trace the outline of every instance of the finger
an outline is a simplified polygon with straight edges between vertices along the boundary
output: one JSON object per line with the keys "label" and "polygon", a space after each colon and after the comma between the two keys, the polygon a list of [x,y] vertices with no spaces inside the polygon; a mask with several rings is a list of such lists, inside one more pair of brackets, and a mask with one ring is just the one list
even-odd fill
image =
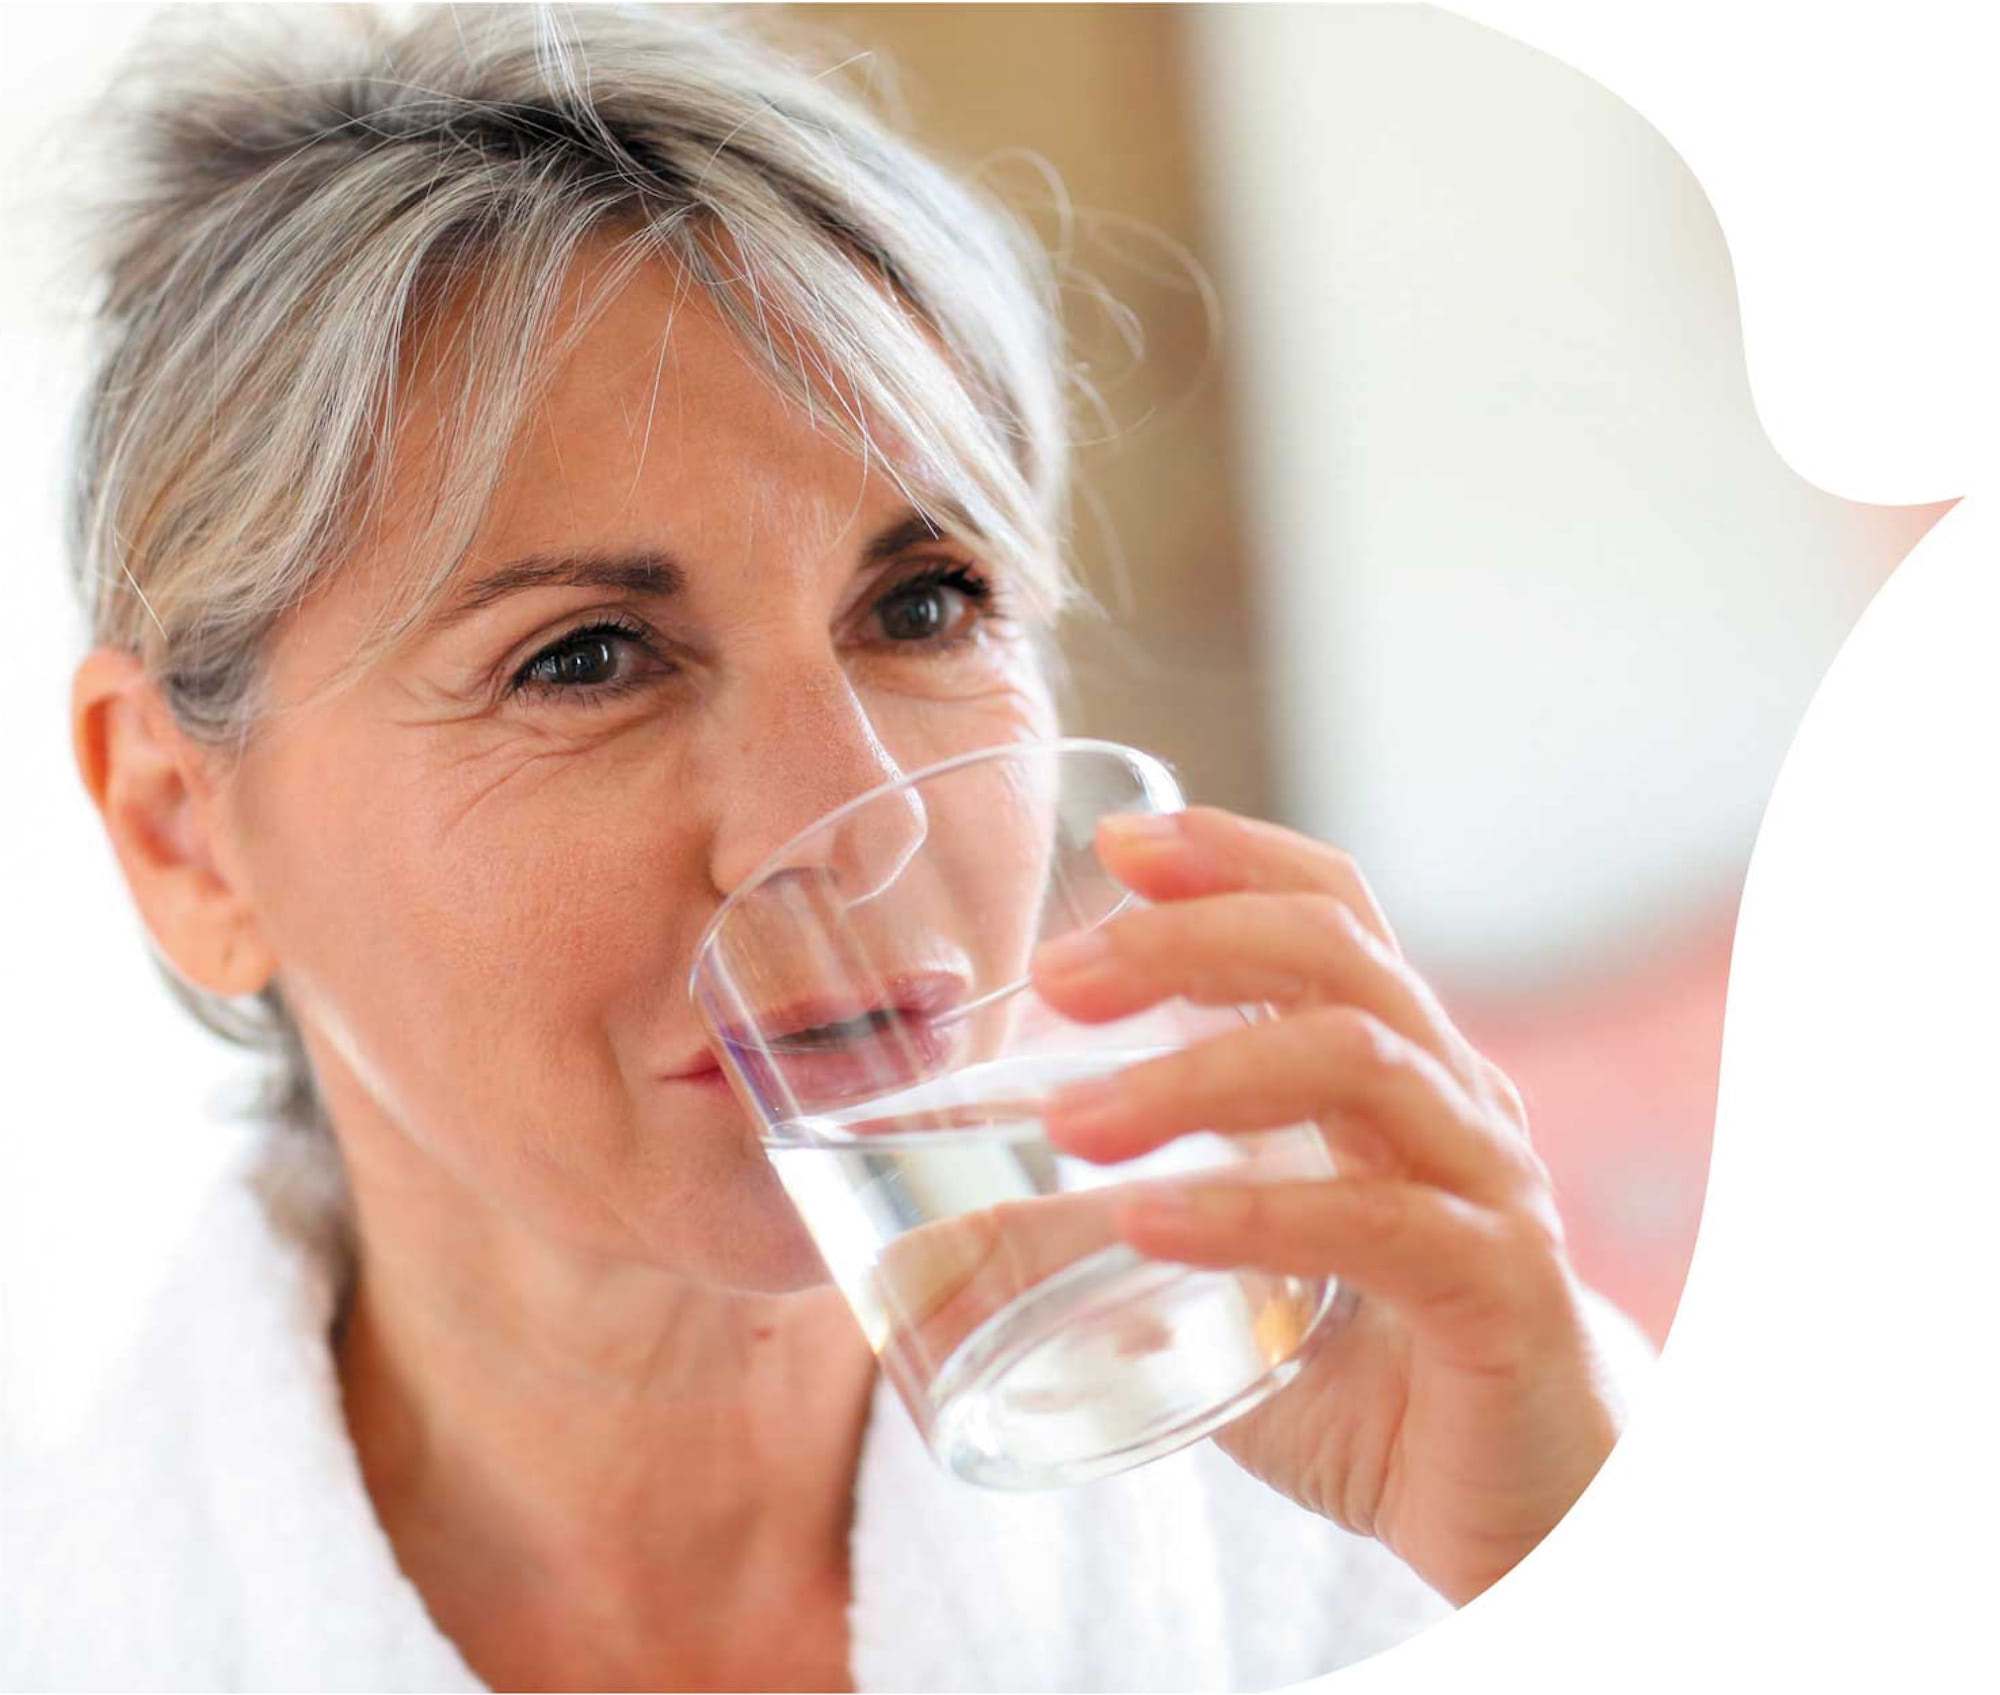
{"label": "finger", "polygon": [[1339,1006],[1314,1009],[1221,1035],[1054,1092],[1043,1105],[1044,1131],[1054,1145],[1081,1158],[1106,1163],[1136,1158],[1192,1131],[1245,1132],[1316,1121],[1338,1152],[1352,1123],[1373,1134],[1357,1152],[1376,1165],[1385,1148],[1400,1171],[1486,1205],[1516,1204],[1530,1193],[1538,1170],[1524,1144],[1489,1120],[1436,1058],[1357,1008]]}
{"label": "finger", "polygon": [[1337,1002],[1358,1007],[1440,1059],[1471,1088],[1476,1084],[1476,1056],[1414,970],[1367,929],[1347,903],[1332,894],[1233,892],[1178,904],[1134,908],[1091,930],[1066,935],[1038,950],[1031,965],[1034,987],[1059,1013],[1088,1024],[1128,1016],[1173,995],[1207,1007],[1268,1003],[1283,1009]]}
{"label": "finger", "polygon": [[[1374,1007],[1392,1026],[1412,1035],[1444,1061],[1473,1097],[1490,1107],[1524,1143],[1530,1139],[1527,1116],[1512,1082],[1465,1039],[1428,983],[1408,966],[1386,918],[1354,859],[1341,850],[1287,827],[1208,806],[1192,806],[1166,815],[1116,814],[1101,821],[1097,848],[1115,874],[1149,900],[1170,903],[1240,890],[1329,894],[1399,976],[1402,994],[1417,1010],[1406,1016],[1379,1002]],[[1281,1000],[1282,994],[1253,998]]]}
{"label": "finger", "polygon": [[[884,1356],[934,1367],[949,1357],[983,1323],[1058,1272],[1118,1242],[1112,1216],[1118,1189],[1107,1188],[1022,1197],[922,1225],[889,1242],[867,1280],[885,1335]],[[1016,1159],[1013,1149],[970,1149],[969,1157],[1003,1163]]]}
{"label": "finger", "polygon": [[1109,869],[1149,899],[1168,900],[1240,890],[1326,893],[1341,899],[1369,932],[1394,954],[1401,951],[1384,913],[1352,857],[1336,847],[1281,825],[1208,806],[1192,806],[1166,814],[1115,814],[1103,819],[1095,842]]}
{"label": "finger", "polygon": [[1282,1275],[1333,1278],[1392,1307],[1412,1325],[1467,1360],[1517,1354],[1536,1314],[1558,1310],[1562,1261],[1538,1234],[1503,1216],[1426,1185],[1392,1180],[1336,1178],[1313,1182],[1246,1184],[1207,1180],[1135,1192],[1114,1215],[1121,1237],[1147,1257],[1210,1268],[1253,1268]]}
{"label": "finger", "polygon": [[[1401,993],[1414,1003],[1429,1037],[1417,1036],[1412,1021],[1390,1015],[1385,1020],[1431,1047],[1478,1097],[1487,1098],[1493,1070],[1457,1028],[1429,984],[1409,966],[1379,904],[1354,859],[1336,847],[1286,827],[1212,807],[1198,806],[1163,815],[1115,814],[1101,821],[1098,848],[1112,872],[1148,900],[1172,904],[1196,896],[1245,891],[1327,895],[1401,979]],[[1500,1078],[1492,1103],[1504,1109],[1512,1086]],[[1516,1111],[1517,1130],[1525,1134],[1525,1117]]]}

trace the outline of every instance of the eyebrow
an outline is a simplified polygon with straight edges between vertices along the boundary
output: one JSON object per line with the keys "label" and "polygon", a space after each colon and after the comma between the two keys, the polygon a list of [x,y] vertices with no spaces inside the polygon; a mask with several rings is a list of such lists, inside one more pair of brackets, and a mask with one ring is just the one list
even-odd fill
{"label": "eyebrow", "polygon": [[513,595],[541,587],[582,587],[605,588],[662,599],[680,592],[686,585],[685,571],[668,555],[646,549],[611,553],[569,551],[528,556],[498,567],[465,587],[439,614],[435,627],[449,627]]}
{"label": "eyebrow", "polygon": [[[520,592],[545,587],[603,588],[655,599],[667,599],[685,590],[688,572],[668,554],[647,548],[612,551],[569,551],[525,556],[487,572],[461,590],[440,612],[433,626],[436,630],[450,627]],[[872,537],[863,550],[864,565],[884,564],[907,550],[943,539],[943,529],[912,509]]]}

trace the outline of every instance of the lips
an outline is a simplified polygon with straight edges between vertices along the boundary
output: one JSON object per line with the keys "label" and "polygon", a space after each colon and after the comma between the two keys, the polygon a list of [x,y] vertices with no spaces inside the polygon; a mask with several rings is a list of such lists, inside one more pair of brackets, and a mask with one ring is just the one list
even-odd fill
{"label": "lips", "polygon": [[713,1081],[726,1069],[741,1074],[754,1096],[789,1095],[805,1108],[865,1097],[935,1074],[951,1056],[957,1039],[942,1017],[965,997],[965,977],[953,972],[921,971],[897,974],[883,981],[871,995],[854,986],[798,997],[761,1011],[751,1020],[720,1025],[715,1045],[674,1077],[694,1081]]}
{"label": "lips", "polygon": [[731,1050],[734,1061],[755,1098],[782,1109],[794,1104],[808,1112],[875,1097],[936,1074],[949,1062],[956,1048],[957,1030],[921,1016],[898,1015],[838,1044],[774,1051],[768,1059],[755,1051]]}
{"label": "lips", "polygon": [[855,1024],[872,1016],[897,1021],[928,1021],[938,1018],[963,998],[963,978],[948,972],[906,972],[884,980],[874,993],[865,993],[856,986],[805,996],[759,1011],[753,1019],[740,1024],[724,1023],[717,1031],[718,1040],[734,1048],[754,1048],[761,1045],[788,1052],[815,1049],[827,1042],[851,1040],[862,1033],[852,1028],[844,1034],[829,1029],[833,1026]]}

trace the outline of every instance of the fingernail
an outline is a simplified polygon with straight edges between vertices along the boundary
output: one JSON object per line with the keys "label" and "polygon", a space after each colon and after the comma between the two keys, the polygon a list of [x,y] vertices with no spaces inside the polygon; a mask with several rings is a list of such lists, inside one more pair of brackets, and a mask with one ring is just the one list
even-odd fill
{"label": "fingernail", "polygon": [[1101,929],[1094,928],[1071,933],[1043,944],[1036,950],[1034,965],[1035,974],[1061,978],[1080,977],[1099,969],[1110,960],[1111,944]]}
{"label": "fingernail", "polygon": [[1162,846],[1177,843],[1183,839],[1178,813],[1121,813],[1107,816],[1102,822],[1116,837],[1148,846]]}

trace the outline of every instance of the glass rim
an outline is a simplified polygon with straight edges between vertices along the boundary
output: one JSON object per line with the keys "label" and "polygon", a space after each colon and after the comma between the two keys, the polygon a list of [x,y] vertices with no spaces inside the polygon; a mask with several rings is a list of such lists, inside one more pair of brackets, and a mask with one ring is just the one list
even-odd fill
{"label": "glass rim", "polygon": [[1130,745],[1105,738],[1068,735],[997,743],[952,756],[898,776],[856,796],[815,820],[771,852],[718,907],[698,938],[689,969],[686,988],[693,998],[704,963],[713,949],[720,928],[738,904],[761,886],[776,866],[811,836],[839,823],[854,812],[893,793],[975,763],[1033,752],[1091,752],[1109,754],[1165,776],[1178,791],[1178,773],[1169,760]]}

